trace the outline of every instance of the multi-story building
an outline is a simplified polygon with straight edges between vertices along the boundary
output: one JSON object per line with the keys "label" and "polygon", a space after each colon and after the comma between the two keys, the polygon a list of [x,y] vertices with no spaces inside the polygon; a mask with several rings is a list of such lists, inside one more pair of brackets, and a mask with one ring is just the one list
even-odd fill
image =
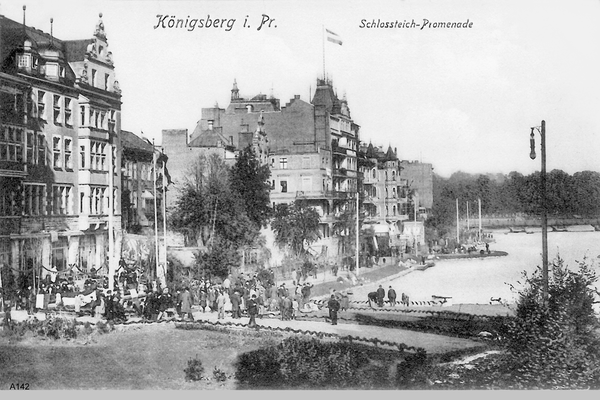
{"label": "multi-story building", "polygon": [[[121,96],[102,20],[97,23],[94,33],[89,39],[66,41],[0,15],[0,69],[2,104],[0,127],[0,178],[3,182],[0,209],[0,262],[16,271],[35,272],[37,277],[46,275],[51,265],[59,271],[99,269],[106,266],[110,226],[120,227],[120,170],[111,166],[120,164],[120,118]],[[109,213],[112,204],[113,213]]]}
{"label": "multi-story building", "polygon": [[371,144],[361,146],[359,163],[362,176],[364,222],[363,230],[372,229],[382,247],[390,247],[400,251],[415,244],[424,242],[423,221],[426,217],[426,211],[432,207],[433,198],[432,177],[432,164],[426,164],[415,161],[405,161],[398,158],[396,149],[392,150],[391,146],[384,152],[382,146],[376,147]]}
{"label": "multi-story building", "polygon": [[[312,246],[315,252],[333,255],[338,252],[337,239],[332,230],[342,212],[354,210],[357,190],[357,155],[359,139],[359,126],[352,120],[346,99],[338,99],[329,80],[318,79],[315,93],[310,104],[297,95],[282,107],[278,99],[261,94],[248,98],[240,97],[236,81],[231,90],[230,105],[225,109],[216,106],[203,109],[201,118],[190,138],[184,130],[163,131],[162,144],[168,156],[175,149],[180,164],[187,165],[201,153],[216,153],[233,164],[236,152],[250,144],[254,146],[260,158],[271,167],[271,200],[273,204],[288,203],[301,199],[318,211],[321,216],[320,228],[322,240]],[[174,178],[182,173],[175,164],[170,164]],[[182,143],[186,143],[187,153],[182,148]]]}
{"label": "multi-story building", "polygon": [[139,232],[142,228],[152,226],[154,219],[155,195],[159,204],[163,197],[159,187],[155,192],[154,160],[155,146],[147,140],[140,137],[129,131],[121,130],[122,156],[121,180],[122,194],[121,208],[122,216],[122,228],[129,232]]}

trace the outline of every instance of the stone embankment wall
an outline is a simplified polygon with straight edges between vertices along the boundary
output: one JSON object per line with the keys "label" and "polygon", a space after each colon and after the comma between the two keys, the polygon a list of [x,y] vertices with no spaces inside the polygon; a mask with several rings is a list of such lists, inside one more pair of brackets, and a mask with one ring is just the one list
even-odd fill
{"label": "stone embankment wall", "polygon": [[[519,227],[537,227],[541,226],[541,218],[529,218],[514,216],[516,217],[500,217],[486,218],[482,217],[481,223],[483,228]],[[548,216],[548,225],[560,227],[572,225],[593,225],[597,230],[600,226],[600,218],[572,218],[552,217]],[[477,227],[479,223],[477,219],[469,219],[470,227]],[[461,226],[466,225],[466,220],[461,221]]]}

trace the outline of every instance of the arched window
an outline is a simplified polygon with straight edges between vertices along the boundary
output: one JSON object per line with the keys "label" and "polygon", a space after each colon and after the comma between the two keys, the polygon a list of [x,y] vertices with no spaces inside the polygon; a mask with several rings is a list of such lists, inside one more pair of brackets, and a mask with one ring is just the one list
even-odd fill
{"label": "arched window", "polygon": [[377,169],[373,168],[372,173],[372,177],[375,178],[376,178],[376,170]]}

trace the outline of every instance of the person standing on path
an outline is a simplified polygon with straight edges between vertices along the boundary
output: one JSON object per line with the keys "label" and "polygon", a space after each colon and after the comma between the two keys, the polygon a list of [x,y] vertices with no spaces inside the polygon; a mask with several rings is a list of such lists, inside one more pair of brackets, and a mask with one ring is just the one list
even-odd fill
{"label": "person standing on path", "polygon": [[230,299],[232,307],[232,318],[236,319],[241,317],[240,308],[240,301],[241,299],[238,291],[234,290],[230,297]]}
{"label": "person standing on path", "polygon": [[379,287],[377,290],[377,303],[379,307],[383,307],[383,304],[385,295],[385,291],[382,286],[383,285],[379,285]]}
{"label": "person standing on path", "polygon": [[218,295],[216,299],[217,308],[218,312],[218,319],[224,319],[225,311],[225,304],[226,300],[225,296],[223,292],[219,290]]}
{"label": "person standing on path", "polygon": [[296,284],[297,276],[297,272],[294,268],[291,273],[291,275],[294,287]]}
{"label": "person standing on path", "polygon": [[181,295],[181,309],[182,319],[185,319],[186,316],[193,321],[194,319],[192,314],[192,310],[191,306],[192,304],[192,300],[190,292],[189,287],[186,287]]}
{"label": "person standing on path", "polygon": [[329,315],[331,320],[331,324],[333,325],[337,325],[337,314],[340,308],[340,304],[336,298],[332,293],[330,300],[328,301]]}
{"label": "person standing on path", "polygon": [[396,304],[396,298],[397,296],[395,290],[391,287],[393,286],[389,286],[388,293],[388,299],[391,306],[395,306]]}
{"label": "person standing on path", "polygon": [[250,319],[249,322],[248,327],[252,328],[257,327],[256,321],[255,320],[258,313],[258,308],[255,294],[253,294],[247,303],[247,308]]}

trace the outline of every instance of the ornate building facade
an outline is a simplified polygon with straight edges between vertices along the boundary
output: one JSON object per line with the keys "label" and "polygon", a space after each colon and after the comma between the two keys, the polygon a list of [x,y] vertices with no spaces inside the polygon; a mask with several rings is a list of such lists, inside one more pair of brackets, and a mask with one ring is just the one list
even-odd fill
{"label": "ornate building facade", "polygon": [[107,254],[109,247],[109,228],[114,225],[117,237],[120,224],[120,169],[112,166],[120,165],[121,95],[101,16],[89,39],[64,41],[39,30],[0,15],[0,90],[2,98],[0,121],[0,180],[3,188],[0,203],[0,264],[13,270],[44,277],[52,265],[60,272],[75,269],[81,272],[107,267]]}

